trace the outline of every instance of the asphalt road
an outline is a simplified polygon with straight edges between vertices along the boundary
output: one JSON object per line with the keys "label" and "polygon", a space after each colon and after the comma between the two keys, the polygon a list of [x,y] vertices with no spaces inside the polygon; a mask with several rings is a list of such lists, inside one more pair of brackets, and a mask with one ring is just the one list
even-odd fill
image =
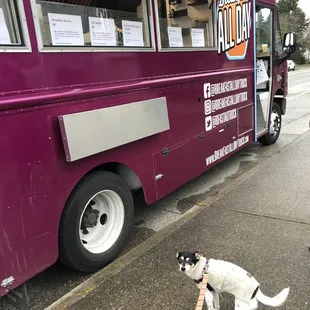
{"label": "asphalt road", "polygon": [[[187,211],[197,203],[215,194],[224,186],[256,165],[262,160],[271,156],[279,151],[284,147],[309,129],[310,111],[310,68],[289,73],[289,92],[287,114],[283,119],[283,127],[281,136],[276,144],[268,148],[264,148],[257,145],[253,145],[245,149],[232,158],[219,165],[210,171],[184,186],[161,201],[151,206],[146,206],[139,192],[136,197],[136,211],[134,228],[128,244],[123,254],[144,241],[158,231],[179,219]],[[82,282],[90,277],[90,275],[85,275],[71,270],[59,264],[58,263],[27,282],[28,293],[31,303],[31,309],[41,310],[52,303]],[[0,309],[11,310],[12,308],[2,299],[0,299]]]}

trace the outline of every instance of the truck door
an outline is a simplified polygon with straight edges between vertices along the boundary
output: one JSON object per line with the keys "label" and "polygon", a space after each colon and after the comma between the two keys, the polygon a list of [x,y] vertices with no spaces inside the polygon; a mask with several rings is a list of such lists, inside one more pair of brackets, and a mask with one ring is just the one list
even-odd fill
{"label": "truck door", "polygon": [[268,131],[270,109],[272,102],[273,64],[273,57],[272,59],[273,51],[273,12],[271,8],[260,6],[256,6],[256,57],[257,71],[256,78],[257,80],[256,85],[257,93],[256,97],[257,101],[256,108],[256,119],[257,137],[261,136]]}

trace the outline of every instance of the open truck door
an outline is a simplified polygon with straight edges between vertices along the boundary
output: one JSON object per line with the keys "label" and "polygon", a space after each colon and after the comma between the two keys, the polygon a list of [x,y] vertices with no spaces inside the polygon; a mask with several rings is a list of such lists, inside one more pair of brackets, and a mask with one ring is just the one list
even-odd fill
{"label": "open truck door", "polygon": [[256,134],[258,141],[265,145],[269,145],[276,142],[280,134],[282,122],[282,115],[284,115],[286,110],[286,97],[288,85],[287,80],[287,70],[286,61],[290,55],[296,51],[296,39],[294,33],[287,33],[282,40],[279,24],[278,14],[275,7],[260,5],[256,5],[256,26],[255,30],[256,36],[256,128]]}

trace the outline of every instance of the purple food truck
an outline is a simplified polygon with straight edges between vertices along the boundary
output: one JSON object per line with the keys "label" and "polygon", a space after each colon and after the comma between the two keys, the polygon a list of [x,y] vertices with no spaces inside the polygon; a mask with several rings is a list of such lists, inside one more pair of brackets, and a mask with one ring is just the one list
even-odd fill
{"label": "purple food truck", "polygon": [[137,190],[143,190],[146,202],[152,204],[255,141],[268,145],[277,142],[281,129],[281,121],[286,109],[287,81],[287,58],[295,49],[295,36],[292,32],[281,36],[275,0],[16,0],[0,0],[0,114],[1,167],[0,190],[0,296],[24,286],[26,281],[59,260],[68,266],[84,272],[93,272],[102,268],[118,256],[129,236],[133,220],[134,204],[132,193]]}

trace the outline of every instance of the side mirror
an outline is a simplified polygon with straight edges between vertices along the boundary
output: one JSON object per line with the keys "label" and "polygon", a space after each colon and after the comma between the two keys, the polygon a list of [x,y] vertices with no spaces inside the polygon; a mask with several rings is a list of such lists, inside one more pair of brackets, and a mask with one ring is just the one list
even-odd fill
{"label": "side mirror", "polygon": [[291,32],[292,33],[287,33],[284,35],[283,46],[283,51],[288,54],[292,54],[296,52],[296,37],[295,33]]}

